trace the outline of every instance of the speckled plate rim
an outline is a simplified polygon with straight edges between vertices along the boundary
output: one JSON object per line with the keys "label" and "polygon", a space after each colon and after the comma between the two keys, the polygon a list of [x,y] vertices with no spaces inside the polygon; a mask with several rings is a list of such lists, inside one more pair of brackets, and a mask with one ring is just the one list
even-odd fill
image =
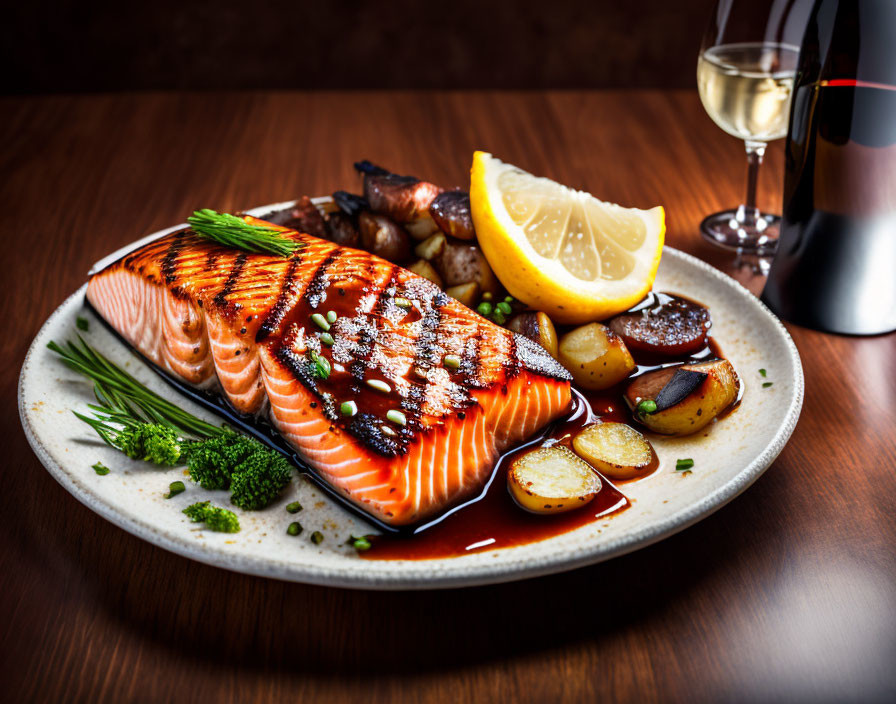
{"label": "speckled plate rim", "polygon": [[[641,529],[632,530],[602,542],[531,559],[506,560],[490,565],[469,565],[457,570],[431,570],[432,561],[365,561],[359,570],[354,562],[337,567],[284,561],[273,557],[234,555],[216,546],[192,543],[160,530],[150,522],[126,513],[117,506],[104,501],[54,459],[35,432],[27,411],[26,391],[28,370],[45,331],[59,318],[65,315],[73,300],[82,300],[86,289],[84,284],[55,310],[38,332],[24,360],[18,386],[18,406],[23,429],[30,445],[41,462],[61,485],[84,505],[127,532],[174,553],[214,566],[253,575],[306,583],[347,588],[391,590],[454,588],[506,582],[561,572],[596,563],[643,548],[681,531],[715,512],[748,488],[771,464],[785,446],[797,423],[803,402],[804,380],[799,354],[787,330],[766,306],[735,280],[697,258],[666,246],[662,256],[679,261],[714,279],[755,309],[779,336],[788,351],[794,372],[793,389],[784,418],[762,452],[726,483],[696,500],[686,508]],[[252,212],[267,211],[277,206],[263,206]],[[518,548],[507,548],[501,552],[510,553]]]}

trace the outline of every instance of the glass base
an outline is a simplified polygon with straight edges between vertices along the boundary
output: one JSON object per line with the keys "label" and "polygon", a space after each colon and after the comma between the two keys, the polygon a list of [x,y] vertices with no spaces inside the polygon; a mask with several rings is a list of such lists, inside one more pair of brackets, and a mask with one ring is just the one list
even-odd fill
{"label": "glass base", "polygon": [[744,221],[743,205],[740,209],[727,210],[709,215],[701,222],[700,229],[702,235],[707,241],[724,248],[744,254],[754,254],[760,256],[772,256],[776,250],[781,218],[777,215],[761,214],[751,223]]}

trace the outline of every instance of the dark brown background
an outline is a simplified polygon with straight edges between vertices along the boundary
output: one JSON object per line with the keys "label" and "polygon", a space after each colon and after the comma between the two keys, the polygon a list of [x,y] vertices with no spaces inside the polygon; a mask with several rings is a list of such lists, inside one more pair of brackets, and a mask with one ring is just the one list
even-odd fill
{"label": "dark brown background", "polygon": [[568,88],[641,87],[681,88],[694,86],[697,52],[714,0],[517,0],[454,0],[447,2],[333,0],[303,1],[273,0],[204,2],[193,0],[156,0],[152,2],[31,0],[6,4],[0,32],[0,69],[11,75],[3,83],[3,92],[24,93],[157,89],[418,88]]}

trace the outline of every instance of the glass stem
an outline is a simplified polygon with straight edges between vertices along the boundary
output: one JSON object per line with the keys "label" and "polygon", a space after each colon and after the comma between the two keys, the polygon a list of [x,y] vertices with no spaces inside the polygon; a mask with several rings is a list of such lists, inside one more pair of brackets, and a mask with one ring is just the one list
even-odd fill
{"label": "glass stem", "polygon": [[761,220],[759,210],[756,206],[756,195],[759,169],[763,159],[767,144],[765,142],[746,140],[746,149],[748,166],[747,175],[747,187],[745,201],[738,209],[737,219],[743,228],[754,231],[764,229],[765,221]]}

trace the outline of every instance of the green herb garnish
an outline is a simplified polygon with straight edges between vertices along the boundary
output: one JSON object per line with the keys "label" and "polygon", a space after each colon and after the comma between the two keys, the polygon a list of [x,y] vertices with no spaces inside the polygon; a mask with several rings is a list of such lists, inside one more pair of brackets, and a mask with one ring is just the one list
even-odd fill
{"label": "green herb garnish", "polygon": [[491,293],[487,292],[482,295],[481,301],[476,307],[476,311],[484,317],[499,325],[504,325],[507,321],[508,317],[513,314],[512,304],[514,300],[512,296],[507,296],[502,300],[496,303],[492,303],[493,297]]}
{"label": "green herb garnish", "polygon": [[216,532],[235,533],[240,530],[239,520],[234,512],[213,505],[208,501],[193,504],[184,509],[183,513],[189,517],[193,523],[204,522],[209,529]]}
{"label": "green herb garnish", "polygon": [[762,368],[761,368],[758,370],[760,375],[764,378],[767,376],[767,372],[766,369]]}
{"label": "green herb garnish", "polygon": [[87,319],[80,316],[76,318],[76,326],[79,330],[84,331],[88,331],[89,327],[89,323]]}
{"label": "green herb garnish", "polygon": [[650,399],[645,399],[637,404],[636,409],[637,414],[642,415],[646,415],[654,413],[657,409],[657,405],[655,401]]}
{"label": "green herb garnish", "polygon": [[99,421],[76,413],[75,415],[92,426],[106,443],[115,447],[108,423],[129,424],[145,422],[167,426],[203,438],[213,437],[221,433],[221,428],[201,420],[158,395],[91,347],[79,337],[79,343],[67,342],[64,347],[52,341],[47,345],[49,349],[59,354],[67,365],[94,382],[94,392],[99,404],[88,406],[102,416]]}
{"label": "green herb garnish", "polygon": [[181,456],[181,442],[176,431],[169,427],[163,425],[146,423],[126,424],[122,430],[118,431],[114,439],[114,444],[130,458],[150,462],[154,464],[171,466],[179,464]]}
{"label": "green herb garnish", "polygon": [[169,486],[169,493],[163,498],[169,499],[181,493],[185,492],[186,488],[182,481],[174,481]]}
{"label": "green herb garnish", "polygon": [[61,356],[67,365],[92,380],[98,404],[89,404],[93,416],[74,414],[92,427],[105,442],[133,458],[163,465],[186,463],[192,480],[206,489],[231,489],[231,502],[241,508],[252,510],[263,508],[276,499],[288,483],[293,469],[291,463],[281,454],[269,449],[258,441],[227,428],[210,424],[179,408],[156,394],[79,338],[79,343],[68,342],[64,347],[52,342],[47,346]]}
{"label": "green herb garnish", "polygon": [[309,358],[311,362],[311,366],[310,370],[313,377],[324,380],[328,379],[331,371],[331,364],[327,358],[320,355],[316,350],[310,349],[309,352]]}
{"label": "green herb garnish", "polygon": [[191,479],[206,489],[229,489],[231,493],[231,503],[249,511],[262,509],[277,499],[289,482],[293,467],[284,456],[267,448],[256,440],[228,429],[215,438],[196,443],[188,443],[183,446]]}
{"label": "green herb garnish", "polygon": [[300,523],[297,522],[293,522],[288,525],[287,530],[288,535],[293,536],[297,536],[304,530]]}
{"label": "green herb garnish", "polygon": [[457,370],[461,365],[462,360],[460,356],[456,355],[445,355],[442,361],[445,367],[451,370]]}
{"label": "green herb garnish", "polygon": [[346,544],[351,546],[358,551],[365,551],[370,549],[372,545],[368,538],[365,536],[356,537],[351,535]]}
{"label": "green herb garnish", "polygon": [[675,471],[680,472],[690,472],[694,465],[694,460],[689,458],[685,459],[677,459],[676,464]]}
{"label": "green herb garnish", "polygon": [[319,545],[324,539],[324,537],[322,533],[318,531],[314,531],[310,537],[311,542],[315,544],[315,545]]}
{"label": "green herb garnish", "polygon": [[281,231],[266,226],[249,224],[241,218],[225,213],[219,213],[210,209],[202,209],[194,212],[187,220],[194,233],[225,246],[257,253],[264,253],[287,257],[300,247],[300,243],[282,236]]}
{"label": "green herb garnish", "polygon": [[762,384],[762,388],[767,388],[772,386],[773,384],[773,382],[765,382]]}
{"label": "green herb garnish", "polygon": [[97,475],[103,476],[108,474],[110,471],[110,469],[100,462],[95,463],[92,467]]}
{"label": "green herb garnish", "polygon": [[286,511],[293,514],[300,512],[303,508],[301,504],[297,501],[289,503],[286,507]]}

